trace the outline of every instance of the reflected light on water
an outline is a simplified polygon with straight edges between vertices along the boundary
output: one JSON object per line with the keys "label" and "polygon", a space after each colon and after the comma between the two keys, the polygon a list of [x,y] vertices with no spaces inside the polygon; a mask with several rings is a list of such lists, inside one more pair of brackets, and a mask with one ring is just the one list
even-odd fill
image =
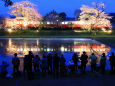
{"label": "reflected light on water", "polygon": [[100,55],[105,52],[107,54],[110,50],[111,49],[103,44],[97,43],[98,42],[83,40],[85,41],[81,40],[83,41],[78,40],[80,41],[75,40],[71,41],[73,40],[63,41],[62,42],[55,40],[56,41],[52,40],[49,40],[45,41],[41,39],[33,40],[24,40],[24,43],[23,40],[16,40],[8,39],[7,54],[8,55],[13,55],[15,53],[22,53],[18,56],[21,57],[22,57],[27,54],[28,54],[28,51],[32,51],[34,53],[51,52],[55,51],[62,52],[75,52],[79,53],[80,56],[84,50],[85,51],[86,51],[89,56],[92,52],[96,52],[95,53]]}

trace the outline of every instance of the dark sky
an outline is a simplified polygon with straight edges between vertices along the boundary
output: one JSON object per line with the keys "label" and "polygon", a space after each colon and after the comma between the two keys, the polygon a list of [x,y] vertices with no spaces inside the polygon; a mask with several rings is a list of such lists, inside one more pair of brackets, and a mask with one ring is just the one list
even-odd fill
{"label": "dark sky", "polygon": [[[38,8],[42,16],[43,16],[47,13],[53,10],[57,11],[58,13],[62,12],[66,12],[67,16],[70,17],[74,17],[74,13],[76,9],[80,9],[80,8],[83,4],[91,6],[91,3],[94,2],[100,1],[105,3],[106,7],[106,12],[108,13],[112,13],[114,12],[115,14],[115,0],[28,0],[30,1],[38,6]],[[8,13],[8,7],[5,7],[3,2],[0,0],[0,16],[1,14],[3,15],[7,15]],[[13,0],[11,1],[18,2],[23,0]]]}

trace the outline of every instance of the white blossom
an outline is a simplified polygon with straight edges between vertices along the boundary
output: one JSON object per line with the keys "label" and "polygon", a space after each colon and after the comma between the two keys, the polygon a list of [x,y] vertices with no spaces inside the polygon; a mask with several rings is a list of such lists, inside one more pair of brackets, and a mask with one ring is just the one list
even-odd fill
{"label": "white blossom", "polygon": [[[110,19],[113,17],[109,16],[107,16],[109,15],[104,12],[105,8],[105,5],[102,3],[93,3],[93,6],[95,7],[90,7],[85,5],[84,4],[81,8],[80,18],[79,16],[80,21],[84,22],[85,23],[84,27],[86,28],[93,27],[97,25],[100,25],[101,27],[101,25],[109,27],[111,27]],[[90,29],[91,31],[91,28]]]}

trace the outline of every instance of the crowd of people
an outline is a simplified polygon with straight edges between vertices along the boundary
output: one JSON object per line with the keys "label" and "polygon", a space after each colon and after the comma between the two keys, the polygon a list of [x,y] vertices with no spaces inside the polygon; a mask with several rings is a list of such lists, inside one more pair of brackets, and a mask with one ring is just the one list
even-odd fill
{"label": "crowd of people", "polygon": [[[29,54],[24,56],[23,63],[23,72],[24,76],[27,75],[28,79],[32,79],[33,77],[33,71],[36,72],[49,73],[54,75],[57,76],[61,75],[62,76],[68,72],[73,72],[71,73],[77,72],[86,73],[86,64],[88,63],[88,59],[92,60],[91,61],[91,72],[97,72],[97,57],[93,52],[89,57],[86,52],[83,52],[83,53],[79,58],[77,53],[74,53],[71,60],[72,60],[74,64],[69,65],[67,66],[65,62],[66,62],[66,60],[63,54],[60,56],[56,53],[53,54],[51,53],[46,54],[44,53],[41,59],[39,55],[35,55],[30,51],[29,50]],[[20,68],[20,60],[17,56],[17,53],[15,53],[13,58],[12,59],[13,70],[13,74],[20,73],[19,66]],[[105,54],[106,53],[103,53],[100,58],[100,70],[99,70],[103,75],[105,72],[106,60],[107,58]],[[113,52],[112,52],[111,56],[109,58],[111,68],[110,73],[114,74],[115,72],[115,56]],[[1,69],[1,75],[4,76],[7,74],[7,70],[8,64],[4,61],[3,60],[1,67],[0,65]],[[77,64],[80,62],[80,65]],[[80,71],[77,70],[79,69]]]}

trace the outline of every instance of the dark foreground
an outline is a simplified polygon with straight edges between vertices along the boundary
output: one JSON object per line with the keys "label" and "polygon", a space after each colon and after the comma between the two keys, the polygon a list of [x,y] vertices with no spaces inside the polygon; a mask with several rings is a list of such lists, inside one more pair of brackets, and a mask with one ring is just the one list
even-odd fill
{"label": "dark foreground", "polygon": [[71,76],[67,77],[69,76],[63,77],[55,78],[51,75],[40,76],[40,74],[35,74],[35,76],[33,80],[28,80],[25,78],[21,76],[17,78],[11,79],[1,79],[0,77],[0,86],[115,86],[115,75],[111,75],[108,73],[107,73],[104,75],[102,75],[98,73],[87,73],[83,75],[81,74],[71,74]]}

